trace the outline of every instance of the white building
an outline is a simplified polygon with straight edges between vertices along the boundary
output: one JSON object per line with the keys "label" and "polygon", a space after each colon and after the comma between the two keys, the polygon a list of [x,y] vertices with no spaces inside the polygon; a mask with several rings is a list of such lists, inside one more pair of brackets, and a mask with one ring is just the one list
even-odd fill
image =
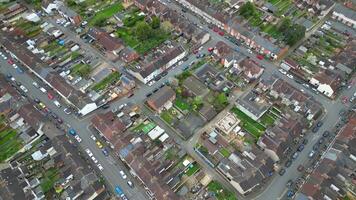
{"label": "white building", "polygon": [[338,4],[334,7],[334,9],[332,14],[332,18],[341,22],[348,26],[349,26],[355,29],[356,27],[356,15],[355,11],[352,10],[342,5]]}

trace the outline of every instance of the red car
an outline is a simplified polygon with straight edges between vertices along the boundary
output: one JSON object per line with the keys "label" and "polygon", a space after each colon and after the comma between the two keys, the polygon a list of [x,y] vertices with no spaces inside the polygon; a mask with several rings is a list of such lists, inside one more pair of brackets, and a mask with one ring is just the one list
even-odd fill
{"label": "red car", "polygon": [[221,30],[218,34],[221,36],[224,36],[224,32],[222,31]]}
{"label": "red car", "polygon": [[8,63],[11,65],[15,63],[14,62],[12,59],[8,59]]}
{"label": "red car", "polygon": [[47,93],[49,99],[52,100],[54,99],[54,97],[51,93]]}
{"label": "red car", "polygon": [[220,30],[216,27],[214,27],[213,30],[214,32],[218,32]]}
{"label": "red car", "polygon": [[199,53],[198,52],[198,50],[196,49],[192,52],[195,54]]}
{"label": "red car", "polygon": [[211,52],[215,49],[213,47],[209,47],[208,50],[210,52]]}
{"label": "red car", "polygon": [[348,99],[346,96],[343,96],[342,99],[342,103],[345,104],[347,103]]}
{"label": "red car", "polygon": [[257,55],[256,58],[260,60],[263,60],[265,58],[261,55]]}

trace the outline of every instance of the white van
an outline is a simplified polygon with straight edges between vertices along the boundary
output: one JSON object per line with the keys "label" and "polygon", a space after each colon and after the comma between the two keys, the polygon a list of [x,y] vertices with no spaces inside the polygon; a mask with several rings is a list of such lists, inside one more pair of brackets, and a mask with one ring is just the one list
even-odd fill
{"label": "white van", "polygon": [[53,103],[59,108],[61,107],[61,105],[56,99]]}
{"label": "white van", "polygon": [[46,93],[47,92],[45,88],[41,87],[40,90],[41,91],[44,93]]}

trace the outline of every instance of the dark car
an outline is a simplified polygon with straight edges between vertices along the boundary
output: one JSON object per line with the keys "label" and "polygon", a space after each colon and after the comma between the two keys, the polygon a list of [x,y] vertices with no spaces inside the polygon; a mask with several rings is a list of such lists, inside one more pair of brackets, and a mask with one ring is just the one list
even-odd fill
{"label": "dark car", "polygon": [[169,72],[165,71],[161,73],[162,77],[166,76],[168,73]]}
{"label": "dark car", "polygon": [[319,144],[317,142],[315,145],[314,143],[313,150],[316,151],[319,149]]}
{"label": "dark car", "polygon": [[155,81],[159,81],[162,77],[161,75],[157,75],[154,79]]}
{"label": "dark car", "polygon": [[281,177],[282,176],[285,174],[286,170],[282,168],[278,173]]}
{"label": "dark car", "polygon": [[100,107],[103,109],[107,109],[111,106],[108,104],[104,104],[104,105]]}
{"label": "dark car", "polygon": [[149,93],[145,96],[148,97],[149,97],[153,94],[151,93]]}
{"label": "dark car", "polygon": [[105,148],[104,149],[103,147],[102,152],[105,156],[108,156],[109,154],[108,150]]}
{"label": "dark car", "polygon": [[188,57],[185,57],[181,60],[186,61],[188,60]]}
{"label": "dark car", "polygon": [[40,103],[40,100],[36,98],[34,100],[35,103]]}
{"label": "dark car", "polygon": [[288,160],[285,164],[286,169],[287,168],[291,166],[292,162],[292,160]]}
{"label": "dark car", "polygon": [[293,184],[293,180],[289,180],[286,185],[287,187],[291,187]]}
{"label": "dark car", "polygon": [[57,121],[60,125],[61,124],[63,123],[63,120],[60,118],[58,118]]}
{"label": "dark car", "polygon": [[312,129],[313,134],[314,133],[318,132],[319,128],[320,127],[316,126]]}
{"label": "dark car", "polygon": [[55,113],[51,113],[51,115],[54,119],[58,119],[58,117]]}
{"label": "dark car", "polygon": [[306,145],[308,142],[308,140],[307,139],[303,139],[302,144]]}
{"label": "dark car", "polygon": [[323,122],[319,121],[316,126],[319,127],[321,127],[323,124]]}
{"label": "dark car", "polygon": [[298,148],[297,150],[300,152],[304,149],[304,144],[301,144]]}
{"label": "dark car", "polygon": [[324,137],[328,137],[330,134],[330,132],[328,131],[323,131],[325,132],[321,135]]}
{"label": "dark car", "polygon": [[130,98],[135,95],[134,94],[134,93],[131,92],[130,95],[129,93],[127,97]]}
{"label": "dark car", "polygon": [[157,88],[153,90],[153,93],[156,93],[158,90],[158,88]]}

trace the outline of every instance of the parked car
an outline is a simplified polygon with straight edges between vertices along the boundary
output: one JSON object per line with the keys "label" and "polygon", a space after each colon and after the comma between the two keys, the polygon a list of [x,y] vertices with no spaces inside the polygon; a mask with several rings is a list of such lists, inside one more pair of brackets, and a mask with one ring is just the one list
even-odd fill
{"label": "parked car", "polygon": [[283,69],[279,69],[279,72],[285,75],[288,73]]}
{"label": "parked car", "polygon": [[308,140],[304,138],[302,142],[302,144],[306,145],[308,142]]}
{"label": "parked car", "polygon": [[64,113],[68,115],[71,114],[71,111],[69,107],[68,107],[64,109]]}
{"label": "parked car", "polygon": [[20,88],[23,92],[27,93],[28,91],[28,90],[25,86],[21,85]]}
{"label": "parked car", "polygon": [[37,82],[33,82],[32,84],[35,88],[39,88],[39,84]]}
{"label": "parked car", "polygon": [[50,100],[53,100],[54,98],[54,96],[49,92],[48,91],[47,95]]}
{"label": "parked car", "polygon": [[71,128],[71,129],[68,130],[68,133],[73,136],[77,135],[76,134],[76,131],[75,130]]}
{"label": "parked car", "polygon": [[95,164],[99,162],[98,161],[93,155],[91,158],[92,160]]}
{"label": "parked car", "polygon": [[317,133],[319,129],[318,125],[317,127],[316,125],[312,130],[313,133]]}
{"label": "parked car", "polygon": [[61,107],[61,105],[56,99],[53,103],[59,108]]}
{"label": "parked car", "polygon": [[325,132],[321,135],[324,137],[328,137],[330,134],[330,132],[328,131],[323,131]]}
{"label": "parked car", "polygon": [[134,185],[132,181],[128,181],[127,183],[129,187],[133,188],[134,186]]}
{"label": "parked car", "polygon": [[316,125],[317,127],[321,127],[323,124],[322,120],[321,122],[320,120]]}
{"label": "parked car", "polygon": [[282,168],[278,173],[281,177],[282,176],[285,174],[286,170]]}
{"label": "parked car", "polygon": [[109,153],[107,149],[105,147],[104,149],[103,147],[102,152],[105,156],[109,156]]}
{"label": "parked car", "polygon": [[100,171],[103,171],[104,169],[101,164],[97,164],[97,168],[98,167]]}
{"label": "parked car", "polygon": [[293,180],[288,180],[287,184],[286,185],[287,187],[291,187],[293,184]]}
{"label": "parked car", "polygon": [[127,178],[127,176],[122,170],[119,172],[122,178],[125,179]]}
{"label": "parked car", "polygon": [[292,160],[288,160],[285,164],[286,169],[287,168],[291,166],[292,164]]}
{"label": "parked car", "polygon": [[297,150],[300,152],[304,149],[304,144],[301,144],[298,148]]}
{"label": "parked car", "polygon": [[79,143],[83,140],[78,136],[80,135],[75,135],[74,137],[77,141]]}
{"label": "parked car", "polygon": [[116,186],[115,188],[115,192],[118,197],[120,197],[124,196],[124,194],[122,190],[119,186]]}
{"label": "parked car", "polygon": [[92,151],[91,153],[90,149],[86,148],[88,149],[85,150],[89,157],[93,156]]}
{"label": "parked car", "polygon": [[96,137],[93,135],[91,135],[90,138],[95,141],[96,141]]}
{"label": "parked car", "polygon": [[286,76],[291,79],[295,78],[294,77],[293,75],[289,74],[286,75]]}
{"label": "parked car", "polygon": [[318,142],[320,144],[322,144],[324,142],[324,138],[320,138]]}
{"label": "parked car", "polygon": [[292,159],[295,160],[298,156],[299,155],[298,152],[296,152],[292,155]]}
{"label": "parked car", "polygon": [[36,98],[34,100],[35,103],[39,104],[40,102],[40,100]]}
{"label": "parked car", "polygon": [[308,155],[309,158],[312,158],[314,156],[315,152],[313,149]]}
{"label": "parked car", "polygon": [[100,141],[96,141],[96,146],[97,144],[98,148],[102,149],[103,147],[103,146]]}
{"label": "parked car", "polygon": [[297,169],[300,173],[301,172],[304,170],[304,166],[303,165],[299,165]]}

